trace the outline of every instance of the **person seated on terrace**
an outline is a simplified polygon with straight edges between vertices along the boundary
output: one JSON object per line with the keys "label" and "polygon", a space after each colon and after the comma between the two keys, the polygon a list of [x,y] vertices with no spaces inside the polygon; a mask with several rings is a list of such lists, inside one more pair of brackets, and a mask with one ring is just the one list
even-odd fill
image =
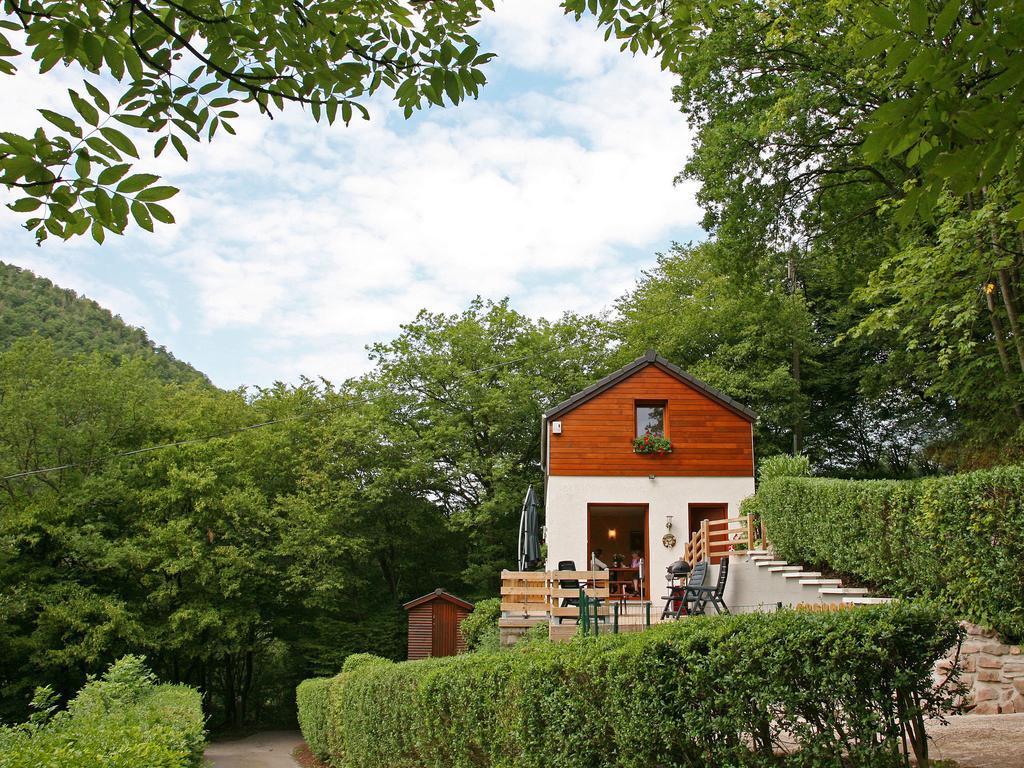
{"label": "person seated on terrace", "polygon": [[591,566],[591,570],[608,570],[608,565],[601,560],[600,557],[603,551],[599,548],[592,551]]}
{"label": "person seated on terrace", "polygon": [[640,589],[639,585],[640,569],[642,565],[642,560],[641,553],[635,549],[632,553],[632,558],[630,564],[630,568],[636,569],[637,572],[632,582],[632,590],[634,594],[639,594]]}

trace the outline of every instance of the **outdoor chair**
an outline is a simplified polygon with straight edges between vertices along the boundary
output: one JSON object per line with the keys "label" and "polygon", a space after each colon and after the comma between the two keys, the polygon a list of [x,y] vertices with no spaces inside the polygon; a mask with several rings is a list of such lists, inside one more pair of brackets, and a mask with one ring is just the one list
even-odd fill
{"label": "outdoor chair", "polygon": [[[565,607],[574,606],[580,609],[580,603],[578,595],[578,591],[584,586],[579,579],[559,579],[559,589],[576,590],[576,596],[570,597],[563,597],[561,603],[560,607]],[[558,561],[558,571],[576,571],[576,566],[575,561]],[[558,624],[562,623],[564,617],[558,616]],[[593,600],[600,604],[600,600],[594,597]],[[577,624],[581,620],[578,617]]]}
{"label": "outdoor chair", "polygon": [[723,557],[720,564],[717,583],[712,587],[699,586],[694,588],[693,608],[689,612],[696,615],[703,615],[709,602],[714,607],[717,613],[730,613],[723,598],[728,575],[729,563],[729,557]]}
{"label": "outdoor chair", "polygon": [[695,602],[698,588],[702,588],[707,575],[708,561],[704,559],[695,565],[685,584],[670,586],[669,593],[665,599],[665,606],[662,613],[662,619],[671,618],[678,619],[684,612],[691,613],[689,605]]}

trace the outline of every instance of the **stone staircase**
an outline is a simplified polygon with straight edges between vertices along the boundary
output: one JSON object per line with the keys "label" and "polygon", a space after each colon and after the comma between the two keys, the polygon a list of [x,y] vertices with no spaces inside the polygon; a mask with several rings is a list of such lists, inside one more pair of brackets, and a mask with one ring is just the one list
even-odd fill
{"label": "stone staircase", "polygon": [[778,596],[777,602],[790,603],[825,604],[866,605],[890,602],[892,598],[872,596],[866,588],[844,586],[841,579],[824,577],[820,572],[806,570],[801,566],[791,564],[778,558],[769,550],[748,550],[745,565],[754,567],[759,585],[758,592],[765,597]]}

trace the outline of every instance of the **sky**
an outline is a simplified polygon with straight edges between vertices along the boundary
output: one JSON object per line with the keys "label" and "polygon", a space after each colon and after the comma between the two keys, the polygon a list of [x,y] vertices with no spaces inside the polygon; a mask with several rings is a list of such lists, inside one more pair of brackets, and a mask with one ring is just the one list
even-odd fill
{"label": "sky", "polygon": [[[220,132],[211,145],[190,144],[188,164],[168,152],[148,166],[183,191],[168,204],[178,221],[151,234],[136,228],[99,246],[89,238],[35,244],[18,215],[0,207],[0,261],[27,268],[100,303],[226,388],[296,381],[303,375],[338,381],[369,369],[365,345],[393,338],[420,311],[459,313],[475,295],[494,300],[509,296],[513,307],[535,318],[607,310],[672,243],[702,239],[694,185],[672,183],[691,149],[690,133],[671,98],[672,78],[652,59],[620,53],[588,19],[578,23],[562,14],[554,0],[502,1],[474,32],[484,49],[496,52],[479,99],[452,108],[423,110],[407,121],[383,93],[369,103],[372,120],[332,126],[315,124],[309,114],[293,108],[272,121],[243,108],[236,138]],[[37,107],[68,111],[66,88],[79,86],[80,72],[57,69],[40,78],[29,65],[0,82],[3,130],[29,131],[42,122]]]}

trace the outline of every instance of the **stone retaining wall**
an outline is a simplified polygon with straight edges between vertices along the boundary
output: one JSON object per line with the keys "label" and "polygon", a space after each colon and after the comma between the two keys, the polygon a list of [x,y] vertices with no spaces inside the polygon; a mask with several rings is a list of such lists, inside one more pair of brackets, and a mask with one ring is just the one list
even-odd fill
{"label": "stone retaining wall", "polygon": [[[963,680],[968,689],[964,704],[968,714],[1001,714],[1024,713],[1024,657],[1021,646],[1006,644],[993,632],[977,625],[963,622],[967,634],[960,651],[961,665],[964,671]],[[953,662],[951,655],[936,665],[936,674],[944,678]]]}

